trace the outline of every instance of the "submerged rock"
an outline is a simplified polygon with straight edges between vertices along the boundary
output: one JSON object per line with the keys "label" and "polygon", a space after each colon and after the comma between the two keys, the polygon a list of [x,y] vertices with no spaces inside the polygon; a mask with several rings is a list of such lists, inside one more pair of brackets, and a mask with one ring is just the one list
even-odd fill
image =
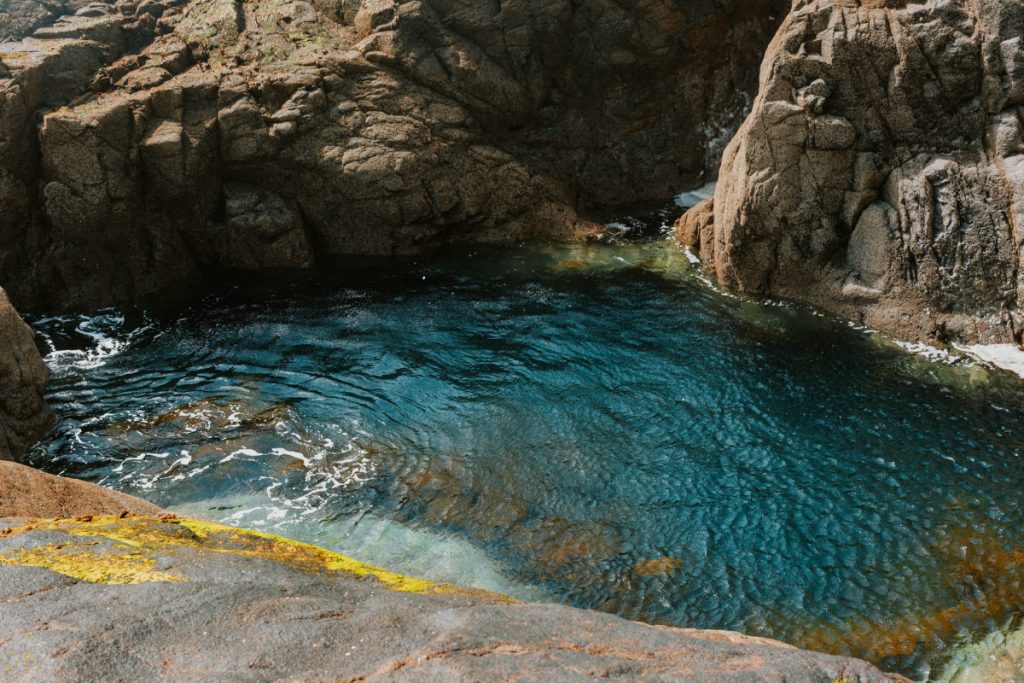
{"label": "submerged rock", "polygon": [[90,5],[0,49],[0,280],[21,306],[88,307],[139,298],[200,272],[224,269],[302,268],[346,254],[393,254],[458,240],[509,241],[534,235],[573,236],[599,230],[579,213],[597,206],[663,198],[682,186],[696,185],[717,166],[723,144],[741,121],[755,84],[754,67],[786,7],[786,0],[732,0],[712,3],[677,0],[514,0],[496,3],[456,0],[283,2],[279,0],[123,0]]}
{"label": "submerged rock", "polygon": [[[906,681],[858,660],[804,652],[774,641],[723,632],[672,629],[639,624],[608,615],[551,605],[522,605],[496,594],[403,577],[315,547],[210,523],[165,516],[17,522],[0,535],[0,589],[6,639],[0,653],[2,669],[20,680],[119,678],[157,680],[439,680],[587,680],[597,677],[621,680],[726,681]],[[60,628],[39,628],[40,623],[60,623]],[[130,656],[111,655],[129,648]]]}
{"label": "submerged rock", "polygon": [[727,150],[713,202],[695,208],[679,222],[678,238],[699,253],[723,285],[742,291],[802,299],[905,339],[970,343],[1020,342],[1021,318],[1018,310],[1024,287],[1020,266],[1024,199],[1024,4],[1019,0],[955,0],[915,4],[900,0],[853,0],[841,3],[797,0],[770,47],[761,71],[761,88],[753,111]]}
{"label": "submerged rock", "polygon": [[21,319],[11,304],[4,291],[0,288],[0,461],[16,459],[24,455],[30,446],[49,431],[54,423],[54,415],[43,398],[49,377],[49,373],[36,347],[32,331]]}
{"label": "submerged rock", "polygon": [[1008,632],[996,631],[983,640],[964,647],[953,654],[952,660],[936,679],[937,683],[971,683],[1010,682],[1019,681],[1024,675],[1024,630],[1012,630]]}

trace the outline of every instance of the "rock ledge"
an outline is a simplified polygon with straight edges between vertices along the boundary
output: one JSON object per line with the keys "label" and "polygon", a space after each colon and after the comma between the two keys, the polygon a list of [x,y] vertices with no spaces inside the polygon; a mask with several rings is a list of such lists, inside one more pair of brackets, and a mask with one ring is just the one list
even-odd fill
{"label": "rock ledge", "polygon": [[613,616],[551,605],[521,605],[499,595],[404,577],[314,547],[263,534],[167,515],[155,517],[100,517],[71,520],[0,520],[0,581],[5,639],[0,646],[0,668],[18,680],[214,680],[345,680],[349,681],[558,680],[750,681],[754,680],[904,682],[860,661],[806,652],[772,641],[731,633],[670,629],[629,622]]}

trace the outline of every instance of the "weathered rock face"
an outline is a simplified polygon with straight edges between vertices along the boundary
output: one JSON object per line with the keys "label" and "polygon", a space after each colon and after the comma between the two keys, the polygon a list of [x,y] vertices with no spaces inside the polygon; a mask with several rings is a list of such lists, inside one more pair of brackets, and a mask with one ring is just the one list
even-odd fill
{"label": "weathered rock face", "polygon": [[535,235],[580,235],[597,229],[578,214],[592,207],[667,196],[716,168],[722,144],[739,124],[754,86],[753,69],[784,11],[787,0],[564,0],[485,2],[462,0],[297,0],[123,0],[90,5],[0,52],[0,280],[22,306],[73,307],[115,302],[153,293],[204,269],[302,267],[343,254],[391,254],[455,240],[514,240]]}
{"label": "weathered rock face", "polygon": [[13,39],[17,40],[29,35],[36,30],[53,23],[58,17],[69,12],[71,8],[69,3],[64,0],[0,0],[0,41]]}
{"label": "weathered rock face", "polygon": [[952,660],[936,679],[953,683],[987,683],[995,681],[1018,681],[1024,668],[1024,630],[996,631],[981,641],[965,646],[952,655]]}
{"label": "weathered rock face", "polygon": [[482,681],[590,680],[727,682],[774,681],[906,682],[861,661],[801,651],[776,642],[732,633],[661,628],[561,606],[516,604],[501,596],[400,576],[318,548],[205,522],[164,517],[51,521],[0,520],[0,574],[4,642],[0,650],[0,668],[13,680],[123,680]]}
{"label": "weathered rock face", "polygon": [[724,285],[738,290],[803,299],[908,339],[969,342],[1021,341],[1024,319],[1019,311],[1024,285],[1020,265],[1024,225],[1024,8],[1022,0],[938,0],[918,3],[901,0],[796,0],[767,54],[761,73],[761,89],[751,114],[727,150],[713,205],[700,207],[679,223],[678,236],[698,251]]}
{"label": "weathered rock face", "polygon": [[49,377],[48,371],[35,345],[32,331],[21,319],[10,303],[4,291],[0,288],[0,461],[14,459],[23,455],[30,446],[52,428],[54,418],[43,397]]}

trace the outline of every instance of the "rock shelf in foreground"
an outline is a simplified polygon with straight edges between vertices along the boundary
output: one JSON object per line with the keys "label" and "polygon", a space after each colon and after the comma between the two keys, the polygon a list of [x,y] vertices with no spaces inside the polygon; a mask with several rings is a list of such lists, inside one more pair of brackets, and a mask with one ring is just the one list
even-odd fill
{"label": "rock shelf in foreground", "polygon": [[[70,479],[62,484],[107,516],[79,515],[77,519],[0,518],[0,673],[5,680],[32,681],[151,680],[155,681],[254,680],[350,681],[559,680],[788,681],[905,682],[862,661],[802,651],[778,642],[728,632],[684,630],[644,625],[609,615],[560,606],[520,604],[502,595],[401,576],[328,551],[266,534],[155,512],[150,516],[132,516],[128,511],[149,505]],[[17,465],[0,466],[0,484],[25,475]],[[29,507],[0,498],[0,514],[25,513]],[[55,509],[43,496],[37,496],[42,511]],[[44,488],[56,478],[40,475]]]}

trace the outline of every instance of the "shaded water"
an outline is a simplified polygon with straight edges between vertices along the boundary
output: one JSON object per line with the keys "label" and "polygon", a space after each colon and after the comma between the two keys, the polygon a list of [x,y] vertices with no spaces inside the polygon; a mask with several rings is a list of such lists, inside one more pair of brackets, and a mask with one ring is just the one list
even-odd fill
{"label": "shaded water", "polygon": [[349,278],[266,288],[239,285],[182,312],[157,318],[136,312],[35,321],[51,348],[52,400],[63,421],[56,436],[36,452],[35,464],[140,495],[160,504],[318,543],[394,570],[618,613],[629,618],[690,627],[738,630],[828,651],[854,654],[920,678],[928,677],[956,643],[1000,626],[1022,608],[1024,395],[1019,379],[963,361],[923,359],[835,321],[793,306],[755,304],[717,293],[698,280],[685,258],[667,243],[457,252],[428,261],[354,270]]}

